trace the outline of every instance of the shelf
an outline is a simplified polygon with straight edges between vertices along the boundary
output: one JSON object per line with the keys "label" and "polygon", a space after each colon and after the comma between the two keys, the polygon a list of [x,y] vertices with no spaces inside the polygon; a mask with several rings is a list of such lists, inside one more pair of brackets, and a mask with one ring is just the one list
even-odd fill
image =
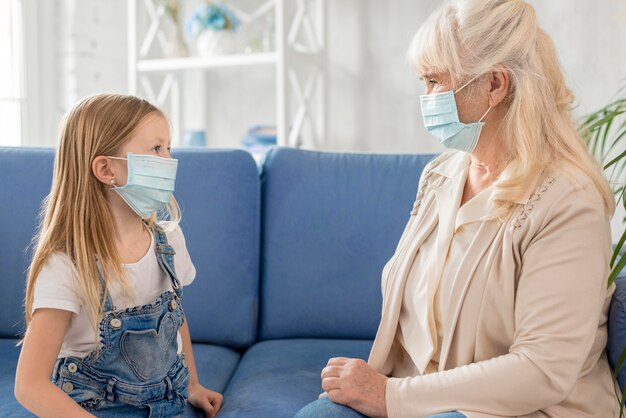
{"label": "shelf", "polygon": [[[274,81],[275,89],[277,141],[281,145],[317,147],[325,137],[326,55],[326,0],[254,0],[246,1],[247,8],[241,9],[230,6],[245,26],[264,19],[259,25],[266,29],[272,26],[274,51],[235,54],[210,57],[150,58],[160,57],[171,48],[173,39],[177,36],[174,30],[181,30],[180,22],[173,22],[164,0],[128,0],[128,66],[129,72],[128,89],[130,93],[146,98],[169,113],[172,127],[172,138],[178,142],[181,137],[183,119],[191,121],[193,117],[205,119],[205,104],[208,89],[204,85],[212,79],[187,77],[191,72],[238,68],[255,71],[260,66],[273,66],[262,74],[267,81]],[[181,102],[183,94],[194,94],[198,98],[196,102],[185,101],[187,105],[196,107],[190,116]],[[194,81],[199,83],[196,90],[188,84]]]}
{"label": "shelf", "polygon": [[188,57],[167,59],[137,60],[137,72],[180,71],[198,69],[205,69],[229,67],[246,66],[273,64],[277,63],[277,53],[252,53],[250,54],[238,54],[224,55],[212,57]]}

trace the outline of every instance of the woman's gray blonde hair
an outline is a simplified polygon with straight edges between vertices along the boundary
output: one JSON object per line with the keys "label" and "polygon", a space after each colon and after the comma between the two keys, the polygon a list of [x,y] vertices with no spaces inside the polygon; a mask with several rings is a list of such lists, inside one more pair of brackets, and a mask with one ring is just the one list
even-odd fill
{"label": "woman's gray blonde hair", "polygon": [[547,33],[538,26],[534,8],[523,0],[461,0],[456,3],[445,5],[433,14],[415,35],[407,54],[409,60],[419,73],[449,73],[453,85],[459,85],[475,76],[496,71],[506,71],[510,79],[510,89],[505,103],[507,111],[500,130],[506,167],[495,182],[492,209],[499,219],[506,219],[517,207],[516,203],[536,184],[543,171],[548,167],[560,169],[577,180],[581,171],[591,180],[602,196],[608,216],[613,214],[615,204],[613,194],[598,163],[593,158],[579,135],[571,115],[573,95],[566,85],[554,45]]}

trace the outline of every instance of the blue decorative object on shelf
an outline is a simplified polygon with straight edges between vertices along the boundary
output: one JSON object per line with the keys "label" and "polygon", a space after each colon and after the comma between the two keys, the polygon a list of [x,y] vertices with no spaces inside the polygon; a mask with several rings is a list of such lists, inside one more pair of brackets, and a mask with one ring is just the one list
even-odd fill
{"label": "blue decorative object on shelf", "polygon": [[247,134],[242,141],[242,145],[253,157],[256,162],[259,173],[260,175],[262,172],[263,166],[267,153],[272,147],[276,146],[276,131],[275,127],[267,126],[256,126],[249,129]]}
{"label": "blue decorative object on shelf", "polygon": [[206,140],[204,131],[196,130],[189,130],[184,132],[183,139],[183,145],[187,147],[202,147],[206,146]]}
{"label": "blue decorative object on shelf", "polygon": [[224,4],[209,2],[201,5],[195,9],[192,15],[187,22],[187,31],[192,37],[197,38],[203,31],[208,30],[219,31],[223,30],[236,31],[240,24],[239,18]]}

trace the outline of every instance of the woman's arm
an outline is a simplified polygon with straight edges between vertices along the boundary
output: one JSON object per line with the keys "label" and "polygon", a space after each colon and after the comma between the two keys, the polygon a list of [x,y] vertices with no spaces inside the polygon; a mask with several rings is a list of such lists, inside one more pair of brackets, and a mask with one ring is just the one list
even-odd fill
{"label": "woman's arm", "polygon": [[51,382],[51,375],[64,337],[69,325],[72,312],[58,309],[42,308],[35,311],[30,324],[26,332],[17,367],[15,385],[15,398],[29,411],[40,417],[77,417],[90,417],[94,416],[83,409],[64,392]]}
{"label": "woman's arm", "polygon": [[208,418],[214,418],[219,410],[223,399],[222,395],[216,392],[210,390],[204,387],[199,383],[188,325],[187,318],[180,329],[183,344],[183,348],[190,376],[188,391],[188,399],[191,404],[198,408],[202,409],[207,414]]}

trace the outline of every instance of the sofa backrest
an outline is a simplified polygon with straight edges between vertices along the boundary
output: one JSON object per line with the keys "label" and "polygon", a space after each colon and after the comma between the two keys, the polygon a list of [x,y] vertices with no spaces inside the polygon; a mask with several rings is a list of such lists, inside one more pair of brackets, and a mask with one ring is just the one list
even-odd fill
{"label": "sofa backrest", "polygon": [[256,164],[249,153],[239,150],[180,149],[174,151],[173,156],[179,159],[179,165],[175,195],[182,209],[181,227],[184,232],[188,249],[197,271],[196,279],[184,294],[183,302],[194,342],[204,342],[237,347],[247,347],[253,344],[257,339],[260,249],[260,186]]}
{"label": "sofa backrest", "polygon": [[432,155],[387,155],[328,153],[281,148],[272,150],[266,161],[262,181],[262,243],[260,339],[311,337],[332,338],[374,338],[380,317],[381,301],[380,277],[385,263],[392,255],[412,209],[420,174]]}
{"label": "sofa backrest", "polygon": [[[183,298],[193,340],[237,347],[247,347],[256,340],[258,316],[260,199],[259,179],[254,161],[247,152],[235,150],[187,150],[174,151],[174,157],[179,159],[176,196],[183,212],[181,227],[185,235],[187,247],[198,272],[194,283],[186,289]],[[54,155],[54,149],[0,148],[0,163],[5,179],[0,185],[0,229],[7,238],[0,254],[0,281],[6,301],[0,305],[0,337],[12,337],[23,331],[22,310],[26,270],[31,255],[26,250],[34,232],[42,199],[49,193]]]}
{"label": "sofa backrest", "polygon": [[[622,356],[626,351],[626,267],[615,280],[616,288],[610,308],[608,320],[608,330],[607,353],[611,365],[614,370],[623,359]],[[626,362],[618,369],[617,378],[623,392],[626,387]]]}
{"label": "sofa backrest", "polygon": [[4,178],[0,185],[0,229],[5,237],[0,256],[0,284],[3,294],[4,303],[0,304],[0,337],[13,338],[24,331],[23,307],[26,273],[29,264],[31,252],[31,243],[38,221],[38,216],[42,200],[50,191],[54,154],[54,149],[30,148],[0,148],[0,165]]}

